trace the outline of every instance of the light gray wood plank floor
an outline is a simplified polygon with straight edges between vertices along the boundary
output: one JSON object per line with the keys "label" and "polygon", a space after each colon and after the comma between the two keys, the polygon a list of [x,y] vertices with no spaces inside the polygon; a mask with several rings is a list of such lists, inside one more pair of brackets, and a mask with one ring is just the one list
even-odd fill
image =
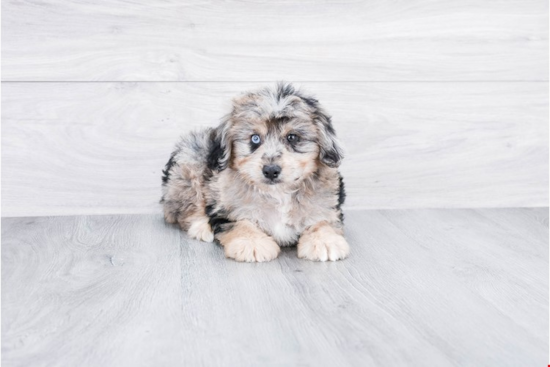
{"label": "light gray wood plank floor", "polygon": [[548,361],[548,209],[429,209],[423,210],[347,211],[347,236],[352,248],[350,259],[333,263],[314,263],[297,259],[295,249],[287,249],[272,263],[244,264],[225,259],[219,246],[189,240],[185,234],[163,222],[161,215],[142,215],[3,218],[2,226],[2,366],[240,366],[543,366]]}

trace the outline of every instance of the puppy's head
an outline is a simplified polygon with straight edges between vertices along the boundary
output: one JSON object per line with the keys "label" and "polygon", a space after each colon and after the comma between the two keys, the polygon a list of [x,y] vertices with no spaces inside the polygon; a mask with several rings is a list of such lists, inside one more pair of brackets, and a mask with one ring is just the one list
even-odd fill
{"label": "puppy's head", "polygon": [[277,185],[291,187],[313,174],[323,165],[336,168],[343,157],[330,118],[315,99],[304,95],[288,84],[279,83],[276,88],[267,88],[256,92],[248,93],[234,100],[232,111],[225,120],[213,133],[214,143],[210,153],[209,167],[219,171],[229,167],[236,171],[249,183],[258,186]]}

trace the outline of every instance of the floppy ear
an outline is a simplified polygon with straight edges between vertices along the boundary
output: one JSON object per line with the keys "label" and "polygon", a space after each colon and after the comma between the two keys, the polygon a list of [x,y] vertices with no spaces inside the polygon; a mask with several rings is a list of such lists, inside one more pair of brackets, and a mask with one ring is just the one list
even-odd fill
{"label": "floppy ear", "polygon": [[338,167],[343,157],[343,152],[337,139],[335,131],[332,125],[330,116],[325,113],[321,108],[317,106],[314,119],[319,130],[320,160],[329,167]]}
{"label": "floppy ear", "polygon": [[229,130],[231,123],[229,117],[226,117],[218,127],[210,132],[210,146],[207,161],[208,168],[212,170],[221,171],[228,167],[231,154],[231,141],[229,135]]}

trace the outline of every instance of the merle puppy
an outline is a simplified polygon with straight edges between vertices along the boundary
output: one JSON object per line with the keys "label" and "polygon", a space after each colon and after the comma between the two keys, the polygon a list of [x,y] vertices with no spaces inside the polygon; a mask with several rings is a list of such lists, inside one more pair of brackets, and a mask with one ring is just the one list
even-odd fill
{"label": "merle puppy", "polygon": [[349,247],[343,235],[343,215],[341,209],[345,197],[343,180],[337,169],[343,157],[330,118],[315,99],[300,92],[288,84],[279,84],[275,87],[248,93],[234,99],[231,113],[227,115],[218,127],[188,134],[179,141],[164,170],[162,203],[166,222],[179,224],[192,237],[209,243],[215,239],[223,246],[225,255],[238,261],[255,262],[270,261],[278,256],[281,246],[297,245],[298,257],[316,261],[344,259],[349,253]]}

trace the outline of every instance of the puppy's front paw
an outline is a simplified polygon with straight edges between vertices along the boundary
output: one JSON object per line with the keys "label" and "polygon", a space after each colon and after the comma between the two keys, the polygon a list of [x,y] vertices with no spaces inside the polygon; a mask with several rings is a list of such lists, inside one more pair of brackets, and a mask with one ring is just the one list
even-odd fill
{"label": "puppy's front paw", "polygon": [[304,234],[300,239],[297,246],[297,251],[298,257],[314,261],[334,261],[346,258],[349,253],[349,245],[342,235],[336,233],[329,227],[325,227],[313,232]]}
{"label": "puppy's front paw", "polygon": [[226,257],[234,259],[241,262],[265,262],[270,261],[276,258],[280,252],[280,248],[273,239],[267,236],[263,237],[255,236],[251,238],[237,237],[232,239],[223,244]]}
{"label": "puppy's front paw", "polygon": [[214,238],[214,235],[209,224],[207,219],[203,220],[197,220],[192,222],[187,232],[190,237],[206,242],[213,242]]}

